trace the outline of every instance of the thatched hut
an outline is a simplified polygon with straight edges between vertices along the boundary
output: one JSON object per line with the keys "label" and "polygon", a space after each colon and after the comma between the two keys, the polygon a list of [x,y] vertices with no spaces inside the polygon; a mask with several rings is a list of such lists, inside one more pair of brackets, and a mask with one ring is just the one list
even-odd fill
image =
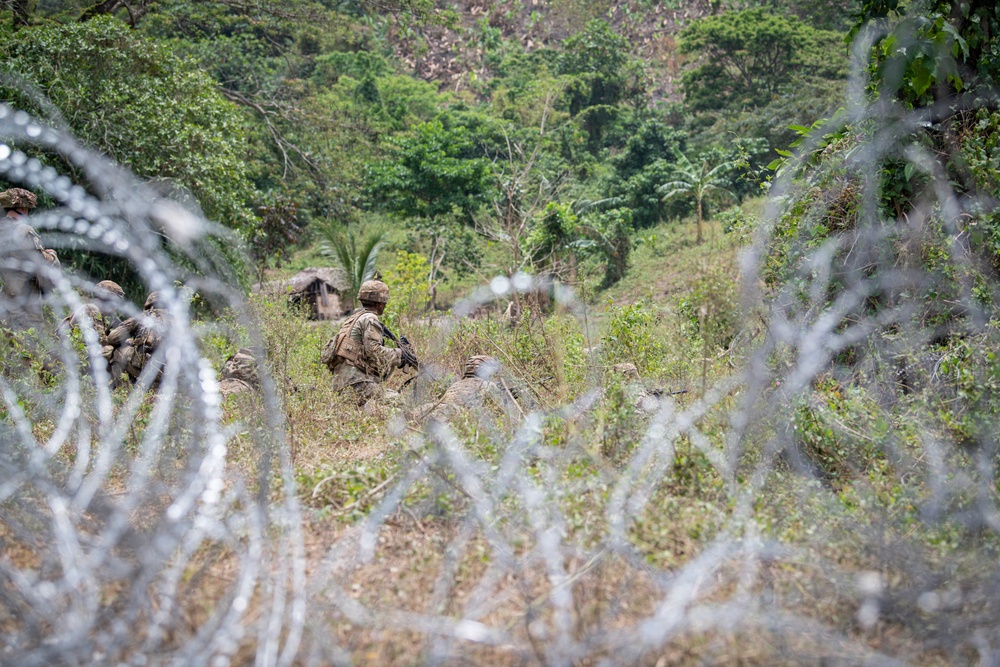
{"label": "thatched hut", "polygon": [[275,286],[288,294],[290,302],[294,304],[308,304],[313,319],[324,320],[337,319],[353,310],[354,295],[350,294],[349,283],[343,271],[338,268],[308,268]]}

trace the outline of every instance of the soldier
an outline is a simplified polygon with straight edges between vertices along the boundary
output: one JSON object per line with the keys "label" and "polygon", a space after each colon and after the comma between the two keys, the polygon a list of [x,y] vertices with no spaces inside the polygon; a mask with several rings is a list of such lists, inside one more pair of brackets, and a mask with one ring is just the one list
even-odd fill
{"label": "soldier", "polygon": [[0,320],[4,325],[17,329],[35,328],[40,331],[43,323],[41,294],[52,286],[40,275],[39,269],[44,266],[60,267],[55,251],[44,248],[37,233],[26,221],[29,211],[36,207],[37,200],[33,192],[20,188],[12,188],[0,193],[0,204],[6,213],[0,224],[0,251],[5,255],[0,262],[0,278],[4,283],[0,294],[5,302],[0,313]]}
{"label": "soldier", "polygon": [[97,336],[102,349],[102,354],[108,363],[108,370],[111,371],[111,362],[114,348],[109,341],[109,336],[112,330],[122,323],[118,315],[118,308],[125,295],[123,290],[115,281],[106,280],[98,283],[94,291],[94,300],[82,306],[71,315],[66,317],[59,326],[59,330],[67,333],[79,327],[80,323],[84,321],[84,314],[88,318]]}
{"label": "soldier", "polygon": [[483,395],[492,394],[502,406],[507,403],[505,394],[500,391],[494,376],[500,368],[496,358],[483,355],[475,355],[468,358],[465,364],[462,378],[449,386],[438,401],[422,405],[409,413],[412,420],[447,421],[465,409],[483,406]]}
{"label": "soldier", "polygon": [[242,348],[226,360],[221,376],[222,378],[219,385],[220,392],[225,395],[255,390],[260,388],[260,380],[257,367],[257,363],[250,350]]}
{"label": "soldier", "polygon": [[[143,312],[140,316],[129,318],[108,333],[108,344],[114,349],[111,356],[113,381],[116,385],[120,383],[122,374],[126,374],[131,382],[135,382],[159,345],[168,326],[169,314],[166,310],[159,307],[160,293],[155,291],[148,295]],[[159,379],[153,381],[154,386]]]}
{"label": "soldier", "polygon": [[355,392],[360,405],[365,405],[370,401],[397,397],[396,392],[385,391],[381,384],[397,368],[416,367],[418,362],[415,356],[405,350],[385,347],[383,331],[379,316],[383,313],[389,297],[388,285],[378,280],[369,280],[361,285],[358,295],[362,307],[345,320],[335,337],[327,343],[321,359],[333,373],[335,386],[339,390],[349,388]]}

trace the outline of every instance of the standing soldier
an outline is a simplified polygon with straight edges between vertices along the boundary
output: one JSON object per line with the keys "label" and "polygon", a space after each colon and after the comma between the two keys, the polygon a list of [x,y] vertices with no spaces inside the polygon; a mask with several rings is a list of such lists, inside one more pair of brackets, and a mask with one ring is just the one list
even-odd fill
{"label": "standing soldier", "polygon": [[0,205],[6,213],[0,222],[0,277],[4,283],[0,294],[4,302],[0,308],[0,322],[6,326],[21,330],[33,327],[40,331],[44,322],[42,312],[42,294],[49,286],[46,280],[39,275],[43,266],[60,267],[54,250],[44,248],[37,233],[26,221],[28,212],[36,207],[37,199],[33,192],[20,188],[12,188],[0,193]]}
{"label": "standing soldier", "polygon": [[370,401],[396,397],[397,393],[384,390],[381,385],[396,368],[416,367],[418,362],[415,356],[405,350],[385,347],[383,330],[379,317],[383,313],[389,298],[389,286],[378,280],[369,280],[361,285],[358,295],[362,307],[345,320],[335,337],[327,343],[321,359],[333,373],[335,386],[339,391],[349,387],[356,393],[359,404],[363,405]]}

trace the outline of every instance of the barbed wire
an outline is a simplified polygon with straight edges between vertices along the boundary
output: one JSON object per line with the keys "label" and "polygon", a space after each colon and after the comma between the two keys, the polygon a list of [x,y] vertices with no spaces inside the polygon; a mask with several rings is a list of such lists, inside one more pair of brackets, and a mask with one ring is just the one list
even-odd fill
{"label": "barbed wire", "polygon": [[[4,403],[0,455],[0,623],[4,664],[352,664],[386,660],[412,664],[664,664],[697,660],[682,641],[723,663],[737,659],[725,637],[753,637],[770,652],[757,661],[900,664],[927,650],[947,661],[998,661],[996,439],[987,416],[973,424],[973,442],[961,442],[913,410],[913,423],[851,434],[883,464],[865,474],[890,477],[912,490],[891,501],[913,503],[908,524],[878,497],[849,498],[803,441],[795,411],[821,400],[824,379],[864,388],[885,405],[902,400],[899,368],[937,376],[943,357],[929,357],[928,344],[946,334],[991,338],[990,313],[963,279],[950,307],[962,314],[945,327],[928,322],[926,294],[953,284],[951,275],[980,270],[981,259],[962,238],[962,217],[996,204],[957,195],[937,156],[912,138],[928,117],[866,98],[863,62],[872,35],[857,44],[847,112],[823,129],[855,132],[803,172],[790,168],[776,176],[757,240],[742,258],[747,301],[762,310],[766,329],[755,339],[740,337],[746,363],[691,402],[660,396],[621,466],[596,463],[591,440],[605,389],[595,376],[578,401],[523,410],[514,429],[482,428],[497,458],[478,458],[449,424],[434,422],[416,432],[400,427],[409,453],[358,523],[332,537],[319,556],[306,558],[295,471],[284,438],[280,393],[266,372],[262,373],[265,428],[253,429],[255,469],[249,474],[226,465],[231,430],[224,425],[215,373],[202,354],[185,282],[236,314],[258,350],[265,345],[210,240],[225,233],[189,210],[158,197],[127,173],[21,112],[0,105],[0,177],[46,193],[57,205],[31,220],[58,241],[85,240],[88,251],[125,260],[149,291],[160,291],[166,312],[162,343],[130,392],[112,393],[96,333],[84,325],[85,365],[67,336],[36,337],[31,352],[46,368],[31,368],[9,353],[0,383]],[[679,459],[697,454],[722,482],[712,503],[704,503],[704,540],[666,566],[637,537],[651,517],[665,523]],[[418,532],[422,517],[436,517],[445,540],[408,566],[433,568],[418,602],[360,593],[370,585],[393,589],[383,539],[400,522]],[[776,230],[799,205],[799,230],[828,218],[831,200],[807,195],[823,183],[834,199],[850,189],[853,224],[815,244],[804,232],[791,240],[789,270],[766,301],[751,292],[763,281]],[[890,216],[879,207],[879,165],[903,154],[929,183],[906,215]],[[60,317],[80,310],[93,279],[7,255],[2,261],[52,282],[45,304]],[[552,287],[523,274],[486,285],[456,307],[436,340],[438,355],[467,314],[503,295]],[[901,250],[925,242],[940,225],[950,233],[943,270],[908,261]],[[982,535],[964,552],[926,550],[922,529],[950,529]],[[794,540],[783,540],[761,511],[777,495],[805,526]],[[57,156],[82,176],[77,183],[22,151],[25,145]],[[873,638],[887,622],[908,632],[909,647]],[[582,319],[584,304],[562,286],[555,301]],[[826,546],[850,542],[855,561],[838,561]],[[583,530],[573,512],[580,498],[591,499]],[[803,156],[823,149],[818,131],[800,148]],[[554,423],[567,426],[557,447],[546,438]],[[139,305],[122,302],[121,313],[141,317]],[[198,268],[197,276],[180,268],[178,255]],[[162,233],[176,241],[165,253]],[[853,465],[851,451],[837,465]],[[870,404],[875,421],[883,404]]]}

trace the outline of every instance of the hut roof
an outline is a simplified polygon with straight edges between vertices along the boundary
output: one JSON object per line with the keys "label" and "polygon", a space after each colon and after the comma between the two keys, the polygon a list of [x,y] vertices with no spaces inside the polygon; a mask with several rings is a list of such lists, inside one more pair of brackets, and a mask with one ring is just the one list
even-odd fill
{"label": "hut roof", "polygon": [[290,278],[272,283],[274,287],[280,291],[292,294],[299,294],[304,292],[318,280],[325,283],[330,289],[342,294],[348,291],[350,286],[345,273],[342,269],[333,267],[326,268],[307,268]]}

